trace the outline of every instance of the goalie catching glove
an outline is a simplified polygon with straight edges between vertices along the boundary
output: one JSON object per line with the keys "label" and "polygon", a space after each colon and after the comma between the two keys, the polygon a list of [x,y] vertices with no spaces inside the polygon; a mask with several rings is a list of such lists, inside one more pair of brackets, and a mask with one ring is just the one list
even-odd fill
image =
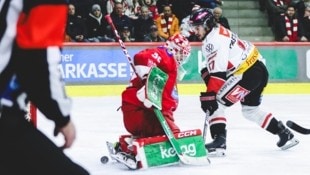
{"label": "goalie catching glove", "polygon": [[153,104],[152,103],[151,101],[146,98],[146,89],[145,84],[143,87],[138,90],[136,95],[139,100],[139,101],[143,102],[144,106],[147,108],[151,108]]}
{"label": "goalie catching glove", "polygon": [[218,104],[216,99],[216,95],[215,92],[201,92],[200,99],[201,103],[201,107],[204,112],[210,114],[208,115],[212,115],[218,108]]}

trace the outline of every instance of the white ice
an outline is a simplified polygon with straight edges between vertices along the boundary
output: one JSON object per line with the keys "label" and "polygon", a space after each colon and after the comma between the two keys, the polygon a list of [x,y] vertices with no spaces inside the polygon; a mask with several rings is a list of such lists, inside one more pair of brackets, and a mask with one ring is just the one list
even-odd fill
{"label": "white ice", "polygon": [[[236,104],[226,111],[228,122],[227,126],[228,130],[227,143],[227,156],[219,158],[210,158],[211,164],[207,166],[173,166],[132,171],[121,165],[110,161],[107,165],[100,162],[101,156],[108,155],[105,141],[117,141],[119,135],[127,133],[123,126],[121,112],[116,110],[120,105],[121,99],[117,96],[103,96],[101,97],[73,97],[73,111],[72,119],[76,125],[77,133],[77,138],[72,148],[65,151],[68,156],[88,170],[93,175],[110,175],[114,174],[151,175],[157,174],[168,175],[178,174],[179,175],[196,175],[200,174],[215,175],[306,175],[310,174],[310,135],[304,135],[294,132],[295,136],[301,142],[297,146],[285,151],[279,149],[276,145],[278,139],[278,135],[273,135],[257,126],[256,124],[246,119],[241,115],[240,104]],[[310,95],[264,95],[261,108],[272,113],[278,119],[283,121],[292,120],[306,127],[310,128]],[[181,95],[178,109],[175,113],[176,122],[182,130],[194,129],[203,127],[204,115],[200,108],[200,103],[197,96],[187,95]],[[53,123],[39,114],[38,123],[38,128],[46,134],[58,145],[62,145],[63,141],[61,136],[56,137],[52,137]],[[208,134],[207,141],[211,140]]]}

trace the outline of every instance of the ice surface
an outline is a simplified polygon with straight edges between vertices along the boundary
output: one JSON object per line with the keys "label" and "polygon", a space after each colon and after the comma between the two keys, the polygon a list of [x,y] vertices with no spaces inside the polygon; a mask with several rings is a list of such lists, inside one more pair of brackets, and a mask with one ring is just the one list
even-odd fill
{"label": "ice surface", "polygon": [[[105,96],[101,97],[73,97],[73,120],[76,125],[77,133],[77,138],[72,148],[64,152],[75,161],[87,169],[93,175],[129,174],[136,175],[142,174],[147,175],[161,174],[162,175],[196,175],[200,174],[215,175],[305,175],[310,173],[310,135],[302,135],[295,132],[295,136],[301,142],[297,146],[285,151],[280,150],[276,145],[279,137],[269,133],[259,127],[254,123],[246,119],[241,115],[240,104],[236,104],[226,111],[228,122],[227,126],[228,130],[227,143],[227,156],[220,158],[210,158],[211,164],[207,166],[173,166],[132,171],[121,165],[111,162],[107,164],[101,164],[100,157],[108,154],[105,142],[109,140],[113,142],[117,140],[119,135],[127,133],[123,126],[121,111],[117,111],[121,101],[120,97],[116,96]],[[264,95],[261,108],[272,113],[276,118],[285,122],[290,119],[310,129],[310,95]],[[180,96],[180,103],[178,109],[175,113],[176,122],[182,130],[194,129],[203,127],[204,115],[201,110],[198,96],[186,95]],[[46,134],[58,145],[62,145],[63,141],[61,136],[56,137],[52,137],[53,123],[39,115],[38,122],[38,128]],[[206,140],[211,141],[209,134]]]}

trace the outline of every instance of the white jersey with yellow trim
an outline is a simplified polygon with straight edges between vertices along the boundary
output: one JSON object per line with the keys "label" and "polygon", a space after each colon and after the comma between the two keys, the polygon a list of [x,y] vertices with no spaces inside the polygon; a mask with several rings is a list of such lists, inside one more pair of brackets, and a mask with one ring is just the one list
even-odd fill
{"label": "white jersey with yellow trim", "polygon": [[[209,73],[223,72],[227,72],[227,76],[233,74],[237,72],[242,73],[254,64],[257,60],[261,60],[262,58],[257,49],[253,44],[247,41],[239,39],[238,35],[234,33],[219,24],[218,26],[214,27],[206,37],[203,41],[202,48],[202,53],[206,61],[206,66],[208,69]],[[238,69],[242,68],[242,70]]]}

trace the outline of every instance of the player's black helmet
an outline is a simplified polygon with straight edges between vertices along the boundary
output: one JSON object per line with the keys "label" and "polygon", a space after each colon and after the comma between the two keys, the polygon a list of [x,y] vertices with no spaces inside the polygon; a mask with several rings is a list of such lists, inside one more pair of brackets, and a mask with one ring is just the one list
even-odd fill
{"label": "player's black helmet", "polygon": [[208,28],[211,29],[216,25],[216,22],[213,13],[210,9],[206,8],[203,8],[193,11],[190,17],[190,21],[189,21],[191,26],[203,25]]}

